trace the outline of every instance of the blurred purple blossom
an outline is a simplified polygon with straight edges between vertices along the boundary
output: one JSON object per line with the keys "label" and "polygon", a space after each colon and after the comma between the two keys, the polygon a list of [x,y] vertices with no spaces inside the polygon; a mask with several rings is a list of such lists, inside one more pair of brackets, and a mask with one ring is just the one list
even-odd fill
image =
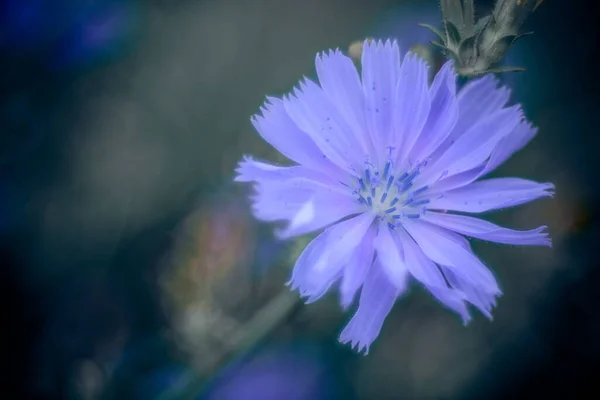
{"label": "blurred purple blossom", "polygon": [[138,4],[136,0],[123,1],[107,0],[84,2],[73,0],[6,0],[2,5],[0,21],[0,46],[11,49],[15,53],[27,54],[32,53],[43,54],[48,58],[47,65],[56,68],[75,67],[107,57],[119,52],[137,30],[136,17]]}
{"label": "blurred purple blossom", "polygon": [[304,345],[271,347],[245,359],[241,359],[224,370],[213,384],[204,400],[230,400],[251,399],[274,400],[284,399],[289,400],[323,400],[333,398],[335,388],[328,373],[323,357],[317,349]]}

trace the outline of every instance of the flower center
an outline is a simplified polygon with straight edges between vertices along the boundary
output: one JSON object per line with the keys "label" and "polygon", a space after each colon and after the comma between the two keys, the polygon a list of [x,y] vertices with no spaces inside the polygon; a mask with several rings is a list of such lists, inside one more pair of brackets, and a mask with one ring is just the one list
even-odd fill
{"label": "flower center", "polygon": [[391,228],[395,228],[403,218],[419,218],[425,211],[425,205],[431,201],[425,197],[428,186],[417,188],[413,187],[414,181],[422,169],[428,163],[424,161],[419,163],[405,172],[395,173],[391,160],[387,161],[382,171],[377,168],[367,161],[362,177],[358,178],[358,184],[354,192],[358,202],[373,210],[381,220],[385,220]]}

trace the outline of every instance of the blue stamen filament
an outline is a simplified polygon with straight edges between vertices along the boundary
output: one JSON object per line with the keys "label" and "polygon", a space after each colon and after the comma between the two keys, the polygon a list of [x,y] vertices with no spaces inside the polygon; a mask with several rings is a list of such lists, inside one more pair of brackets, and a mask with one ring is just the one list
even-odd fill
{"label": "blue stamen filament", "polygon": [[405,172],[398,180],[398,182],[402,182],[408,175],[409,174]]}
{"label": "blue stamen filament", "polygon": [[[427,186],[422,186],[416,190],[412,190],[415,179],[420,173],[422,168],[426,165],[426,161],[421,161],[408,171],[398,174],[394,174],[392,161],[388,160],[383,167],[381,176],[376,166],[367,161],[362,177],[358,178],[358,187],[353,189],[359,203],[371,209],[380,221],[387,222],[389,227],[393,229],[401,225],[404,218],[415,219],[420,217],[426,210],[423,206],[429,203],[429,199],[424,197],[428,188]],[[394,178],[401,174],[399,179]]]}
{"label": "blue stamen filament", "polygon": [[427,204],[431,201],[429,199],[425,199],[413,203],[412,206],[413,207],[414,207],[418,206]]}
{"label": "blue stamen filament", "polygon": [[383,178],[386,179],[388,175],[389,170],[391,166],[391,161],[388,161],[385,166],[384,169]]}
{"label": "blue stamen filament", "polygon": [[394,177],[392,176],[390,176],[387,183],[386,187],[386,191],[389,191],[394,179]]}
{"label": "blue stamen filament", "polygon": [[415,196],[427,190],[428,188],[428,186],[424,186],[416,190],[412,193],[413,195],[414,196]]}
{"label": "blue stamen filament", "polygon": [[359,178],[359,182],[361,186],[361,190],[366,190],[366,187],[363,179],[361,178]]}

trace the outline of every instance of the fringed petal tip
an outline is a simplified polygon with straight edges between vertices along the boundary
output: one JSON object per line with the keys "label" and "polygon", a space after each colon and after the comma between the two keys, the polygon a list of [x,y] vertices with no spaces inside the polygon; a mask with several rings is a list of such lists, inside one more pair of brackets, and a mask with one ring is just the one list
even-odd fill
{"label": "fringed petal tip", "polygon": [[345,330],[340,335],[338,339],[340,343],[345,344],[349,344],[351,349],[364,356],[368,356],[370,348],[370,342],[368,345],[360,340],[356,340],[349,336],[344,334]]}
{"label": "fringed petal tip", "polygon": [[394,39],[393,40],[388,38],[384,41],[380,39],[375,40],[367,38],[363,43],[363,49],[376,50],[380,50],[382,49],[399,51],[398,41]]}
{"label": "fringed petal tip", "polygon": [[462,322],[464,327],[467,327],[470,323],[472,319],[470,313],[466,315],[461,315]]}
{"label": "fringed petal tip", "polygon": [[323,296],[325,292],[317,293],[309,293],[307,290],[303,290],[298,284],[296,284],[291,280],[284,284],[285,287],[288,287],[289,290],[293,292],[297,292],[300,299],[306,304],[311,304],[319,300]]}
{"label": "fringed petal tip", "polygon": [[550,236],[549,232],[547,232],[548,227],[545,225],[539,227],[534,230],[538,235],[538,245],[548,247],[552,247],[552,240]]}
{"label": "fringed petal tip", "polygon": [[286,226],[286,227],[274,229],[274,235],[277,240],[283,241],[288,240],[298,235],[294,232],[294,227],[291,223]]}
{"label": "fringed petal tip", "polygon": [[239,161],[235,170],[234,182],[251,182],[255,180],[252,176],[253,165],[252,164],[256,161],[252,157],[248,155],[244,155],[240,161]]}
{"label": "fringed petal tip", "polygon": [[543,185],[548,197],[554,197],[555,193],[555,185],[552,183],[544,183]]}
{"label": "fringed petal tip", "polygon": [[318,63],[323,61],[329,58],[335,57],[341,55],[343,55],[342,51],[338,48],[334,48],[336,49],[331,49],[317,53],[315,59],[315,63]]}

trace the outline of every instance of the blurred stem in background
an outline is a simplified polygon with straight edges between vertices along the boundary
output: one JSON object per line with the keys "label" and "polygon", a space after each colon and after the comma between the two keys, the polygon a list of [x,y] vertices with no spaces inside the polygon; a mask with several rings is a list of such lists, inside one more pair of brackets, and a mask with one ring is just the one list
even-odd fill
{"label": "blurred stem in background", "polygon": [[241,356],[250,351],[266,338],[275,329],[286,321],[301,305],[301,301],[297,295],[288,290],[284,289],[252,317],[249,321],[242,325],[236,330],[228,341],[229,347],[218,356],[207,374],[202,374],[191,372],[183,374],[176,383],[156,398],[159,400],[196,399],[206,390],[208,383],[215,373],[232,360]]}

